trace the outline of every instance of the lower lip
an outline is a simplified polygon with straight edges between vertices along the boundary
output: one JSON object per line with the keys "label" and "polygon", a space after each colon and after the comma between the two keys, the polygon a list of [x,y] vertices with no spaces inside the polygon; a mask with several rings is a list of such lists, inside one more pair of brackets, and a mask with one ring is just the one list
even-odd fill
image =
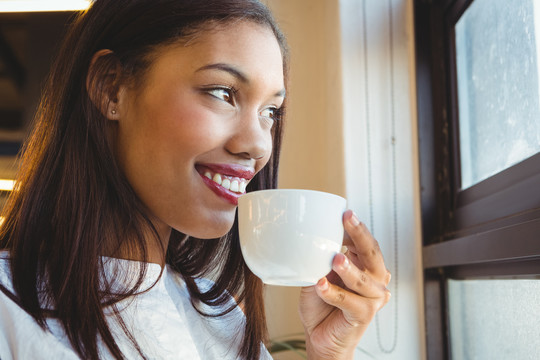
{"label": "lower lip", "polygon": [[223,187],[212,180],[203,175],[199,174],[205,183],[214,193],[228,202],[233,205],[236,206],[238,205],[238,199],[241,195],[242,194],[235,193],[228,190]]}

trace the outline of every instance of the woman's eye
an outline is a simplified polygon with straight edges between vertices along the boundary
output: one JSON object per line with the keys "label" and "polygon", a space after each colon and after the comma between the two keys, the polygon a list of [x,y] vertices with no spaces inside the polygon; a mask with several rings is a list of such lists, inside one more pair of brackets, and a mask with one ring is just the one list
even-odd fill
{"label": "woman's eye", "polygon": [[233,93],[235,92],[231,89],[225,88],[212,88],[214,89],[209,89],[208,88],[207,93],[216,98],[231,104],[234,104],[234,98]]}
{"label": "woman's eye", "polygon": [[274,121],[279,120],[279,109],[271,107],[265,109],[260,112],[260,116],[270,119]]}

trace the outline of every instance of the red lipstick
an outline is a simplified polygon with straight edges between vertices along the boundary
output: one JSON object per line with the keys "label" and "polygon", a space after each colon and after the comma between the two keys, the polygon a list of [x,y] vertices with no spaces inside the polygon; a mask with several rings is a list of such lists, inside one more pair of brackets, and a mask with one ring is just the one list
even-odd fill
{"label": "red lipstick", "polygon": [[235,164],[196,164],[196,169],[205,184],[217,195],[232,205],[237,206],[239,197],[244,193],[241,191],[237,192],[229,190],[206,176],[208,172],[212,178],[218,173],[224,180],[229,179],[229,182],[233,181],[237,181],[237,183],[242,184],[244,189],[248,182],[254,177],[255,173],[253,168]]}

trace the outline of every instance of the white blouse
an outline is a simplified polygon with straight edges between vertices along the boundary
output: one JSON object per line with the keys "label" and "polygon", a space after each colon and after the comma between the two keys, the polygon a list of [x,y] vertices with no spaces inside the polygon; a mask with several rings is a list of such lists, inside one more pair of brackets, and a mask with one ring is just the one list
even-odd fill
{"label": "white blouse", "polygon": [[[145,355],[149,359],[187,359],[191,360],[204,359],[236,359],[245,320],[243,312],[237,307],[227,315],[215,318],[202,316],[193,308],[187,288],[180,276],[166,265],[161,277],[151,289],[118,303],[118,307],[123,320]],[[43,330],[32,317],[0,291],[0,360],[48,360],[79,359],[72,347],[60,323],[54,319],[47,319],[50,330]],[[142,263],[136,261],[132,261],[109,258],[104,258],[106,275],[118,285],[126,281],[118,278],[118,274],[130,273],[136,277]],[[115,318],[111,315],[108,319],[109,326],[119,347],[127,359],[140,359],[140,355],[127,337]],[[11,277],[7,259],[8,253],[0,251],[0,282],[11,290]],[[161,268],[158,264],[147,264],[147,270],[141,290],[149,288],[159,276]],[[99,342],[100,359],[113,359],[105,345]],[[270,354],[262,344],[261,359],[271,359]],[[199,287],[210,286],[210,280],[203,280],[198,282]],[[212,309],[208,307],[201,307],[206,312]],[[234,304],[232,296],[230,300]]]}

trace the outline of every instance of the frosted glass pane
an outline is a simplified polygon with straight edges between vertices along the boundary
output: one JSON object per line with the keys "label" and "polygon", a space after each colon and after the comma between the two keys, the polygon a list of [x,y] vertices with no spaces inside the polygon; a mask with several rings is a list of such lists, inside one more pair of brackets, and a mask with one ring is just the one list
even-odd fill
{"label": "frosted glass pane", "polygon": [[538,55],[540,39],[540,0],[475,0],[466,11],[455,26],[456,54],[457,69],[462,188],[469,187],[539,152],[540,142],[539,82],[538,78],[539,68]]}
{"label": "frosted glass pane", "polygon": [[452,359],[457,360],[465,359],[470,360],[536,360],[540,358],[540,280],[470,280],[460,281],[450,280],[448,284],[449,300],[449,322]]}

